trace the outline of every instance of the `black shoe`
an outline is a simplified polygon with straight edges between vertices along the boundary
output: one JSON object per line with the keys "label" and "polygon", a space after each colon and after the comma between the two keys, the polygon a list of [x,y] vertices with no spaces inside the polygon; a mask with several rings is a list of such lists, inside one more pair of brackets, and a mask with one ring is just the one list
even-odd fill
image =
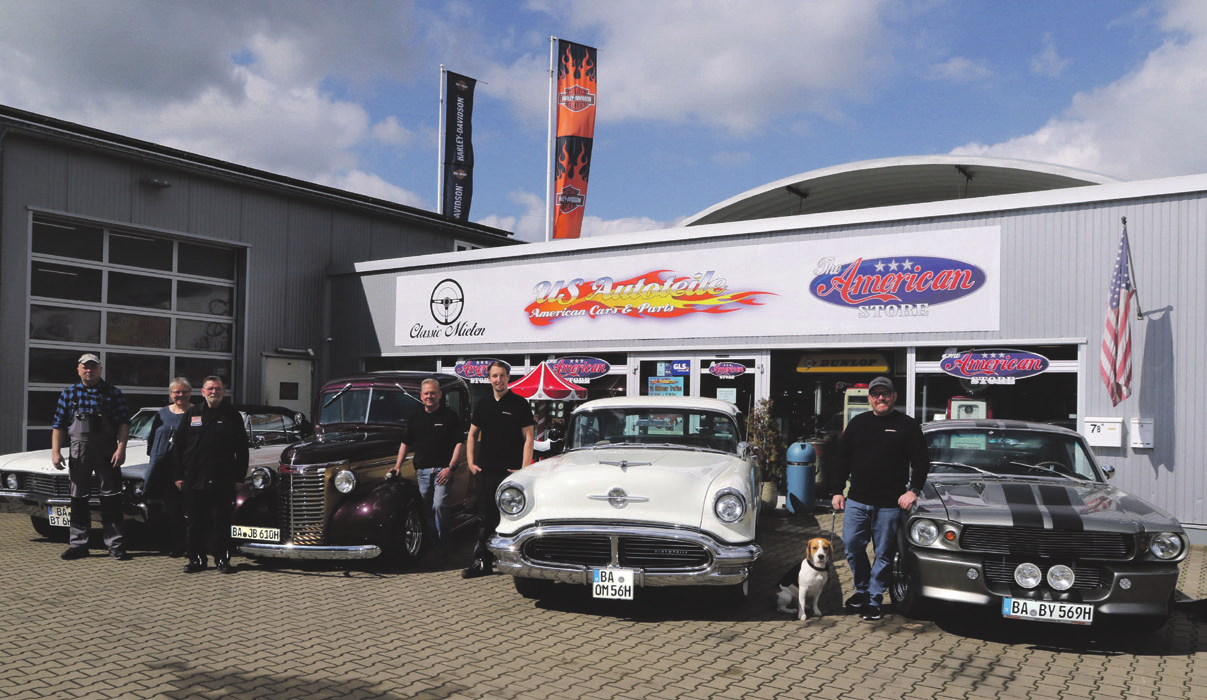
{"label": "black shoe", "polygon": [[61,554],[61,559],[66,560],[74,560],[84,558],[90,555],[89,549],[85,546],[72,546]]}
{"label": "black shoe", "polygon": [[133,558],[122,548],[114,548],[109,550],[109,553],[112,558],[117,561],[128,561]]}
{"label": "black shoe", "polygon": [[215,565],[218,571],[223,574],[233,574],[237,573],[237,569],[230,564],[229,560],[216,560]]}
{"label": "black shoe", "polygon": [[880,606],[876,602],[873,601],[865,605],[861,613],[862,620],[872,621],[881,620],[883,616]]}
{"label": "black shoe", "polygon": [[852,613],[862,613],[869,602],[867,593],[857,591],[845,601],[845,609]]}
{"label": "black shoe", "polygon": [[182,571],[187,574],[198,573],[203,571],[208,568],[206,560],[203,558],[191,558]]}
{"label": "black shoe", "polygon": [[491,565],[486,563],[481,560],[475,560],[472,565],[461,572],[462,579],[470,579],[490,575],[492,571]]}

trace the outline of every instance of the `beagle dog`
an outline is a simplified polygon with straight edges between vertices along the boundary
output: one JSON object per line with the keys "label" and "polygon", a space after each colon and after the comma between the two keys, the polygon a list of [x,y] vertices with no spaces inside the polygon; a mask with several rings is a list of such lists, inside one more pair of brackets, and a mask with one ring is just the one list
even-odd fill
{"label": "beagle dog", "polygon": [[[780,580],[780,590],[777,596],[777,611],[789,614],[798,614],[800,620],[805,620],[810,610],[814,616],[820,617],[822,613],[819,606],[819,600],[829,576],[829,571],[833,556],[832,542],[824,538],[815,538],[808,541],[805,559],[798,565],[791,568]],[[792,602],[797,604],[794,610]]]}

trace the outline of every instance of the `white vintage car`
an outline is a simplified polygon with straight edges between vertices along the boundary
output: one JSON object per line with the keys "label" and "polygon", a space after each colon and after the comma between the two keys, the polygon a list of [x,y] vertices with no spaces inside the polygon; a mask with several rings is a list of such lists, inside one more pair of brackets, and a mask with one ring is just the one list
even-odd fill
{"label": "white vintage car", "polygon": [[517,591],[528,599],[544,595],[556,581],[590,588],[593,597],[632,600],[642,587],[715,585],[730,602],[740,602],[747,595],[750,567],[763,551],[754,541],[758,511],[758,477],[751,451],[742,440],[740,413],[732,403],[714,399],[667,397],[630,397],[590,401],[575,411],[568,422],[564,453],[514,473],[501,484],[495,496],[502,518],[490,545],[499,572],[512,575]]}

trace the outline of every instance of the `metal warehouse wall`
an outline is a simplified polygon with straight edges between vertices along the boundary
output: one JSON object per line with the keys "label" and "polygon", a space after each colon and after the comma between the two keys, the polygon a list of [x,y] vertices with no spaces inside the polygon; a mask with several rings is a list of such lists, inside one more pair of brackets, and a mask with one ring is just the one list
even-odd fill
{"label": "metal warehouse wall", "polygon": [[[1207,451],[1203,409],[1196,390],[1205,385],[1207,286],[1202,270],[1207,269],[1207,175],[1142,184],[1131,183],[931,204],[695,227],[595,239],[570,246],[555,242],[497,251],[434,256],[359,268],[360,285],[340,277],[340,296],[352,295],[368,308],[335,324],[363,329],[370,318],[375,332],[364,340],[386,354],[407,354],[409,348],[393,346],[396,277],[445,268],[452,274],[486,266],[504,266],[537,259],[547,259],[551,269],[566,270],[571,259],[596,255],[651,254],[751,241],[833,238],[997,225],[1001,231],[1001,324],[998,332],[768,336],[739,339],[687,338],[674,347],[708,349],[892,346],[984,346],[1044,340],[1080,343],[1084,349],[1080,388],[1081,417],[1151,418],[1155,423],[1154,449],[1096,448],[1101,461],[1118,468],[1115,484],[1172,512],[1185,523],[1207,525],[1207,509],[1203,501],[1207,479],[1202,457]],[[1144,321],[1133,320],[1133,396],[1113,408],[1097,372],[1109,280],[1121,232],[1120,218],[1126,216]],[[424,346],[423,354],[569,353],[674,349],[664,341],[617,341],[610,343],[567,342],[552,346]]]}
{"label": "metal warehouse wall", "polygon": [[[29,238],[31,209],[165,236],[246,246],[249,278],[242,281],[247,299],[240,299],[238,320],[245,333],[235,340],[242,366],[235,367],[237,401],[262,401],[262,354],[283,347],[324,351],[324,309],[326,274],[329,267],[368,259],[406,256],[452,250],[454,238],[488,246],[509,243],[501,231],[472,229],[369,206],[251,176],[224,174],[211,165],[193,168],[168,158],[144,157],[117,149],[10,129],[0,141],[0,320],[7,331],[0,335],[0,400],[4,406],[0,423],[0,453],[22,450],[25,396]],[[167,181],[172,186],[158,189],[140,183],[149,176]]]}

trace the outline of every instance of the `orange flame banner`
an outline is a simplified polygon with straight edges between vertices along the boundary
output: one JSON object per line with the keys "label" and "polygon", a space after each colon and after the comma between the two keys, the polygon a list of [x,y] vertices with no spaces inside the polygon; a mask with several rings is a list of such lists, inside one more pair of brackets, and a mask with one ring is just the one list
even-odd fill
{"label": "orange flame banner", "polygon": [[553,239],[579,238],[584,210],[592,149],[596,106],[596,49],[559,39],[557,53],[556,113],[557,117],[555,159],[554,208]]}
{"label": "orange flame banner", "polygon": [[568,285],[543,283],[537,287],[537,299],[524,308],[530,323],[537,326],[547,326],[560,319],[579,317],[596,318],[611,316],[650,319],[669,319],[695,313],[721,314],[738,311],[745,307],[762,305],[761,297],[775,293],[759,291],[730,291],[724,279],[716,278],[713,271],[687,276],[667,270],[657,270],[617,282],[605,276],[591,281],[575,280]]}

